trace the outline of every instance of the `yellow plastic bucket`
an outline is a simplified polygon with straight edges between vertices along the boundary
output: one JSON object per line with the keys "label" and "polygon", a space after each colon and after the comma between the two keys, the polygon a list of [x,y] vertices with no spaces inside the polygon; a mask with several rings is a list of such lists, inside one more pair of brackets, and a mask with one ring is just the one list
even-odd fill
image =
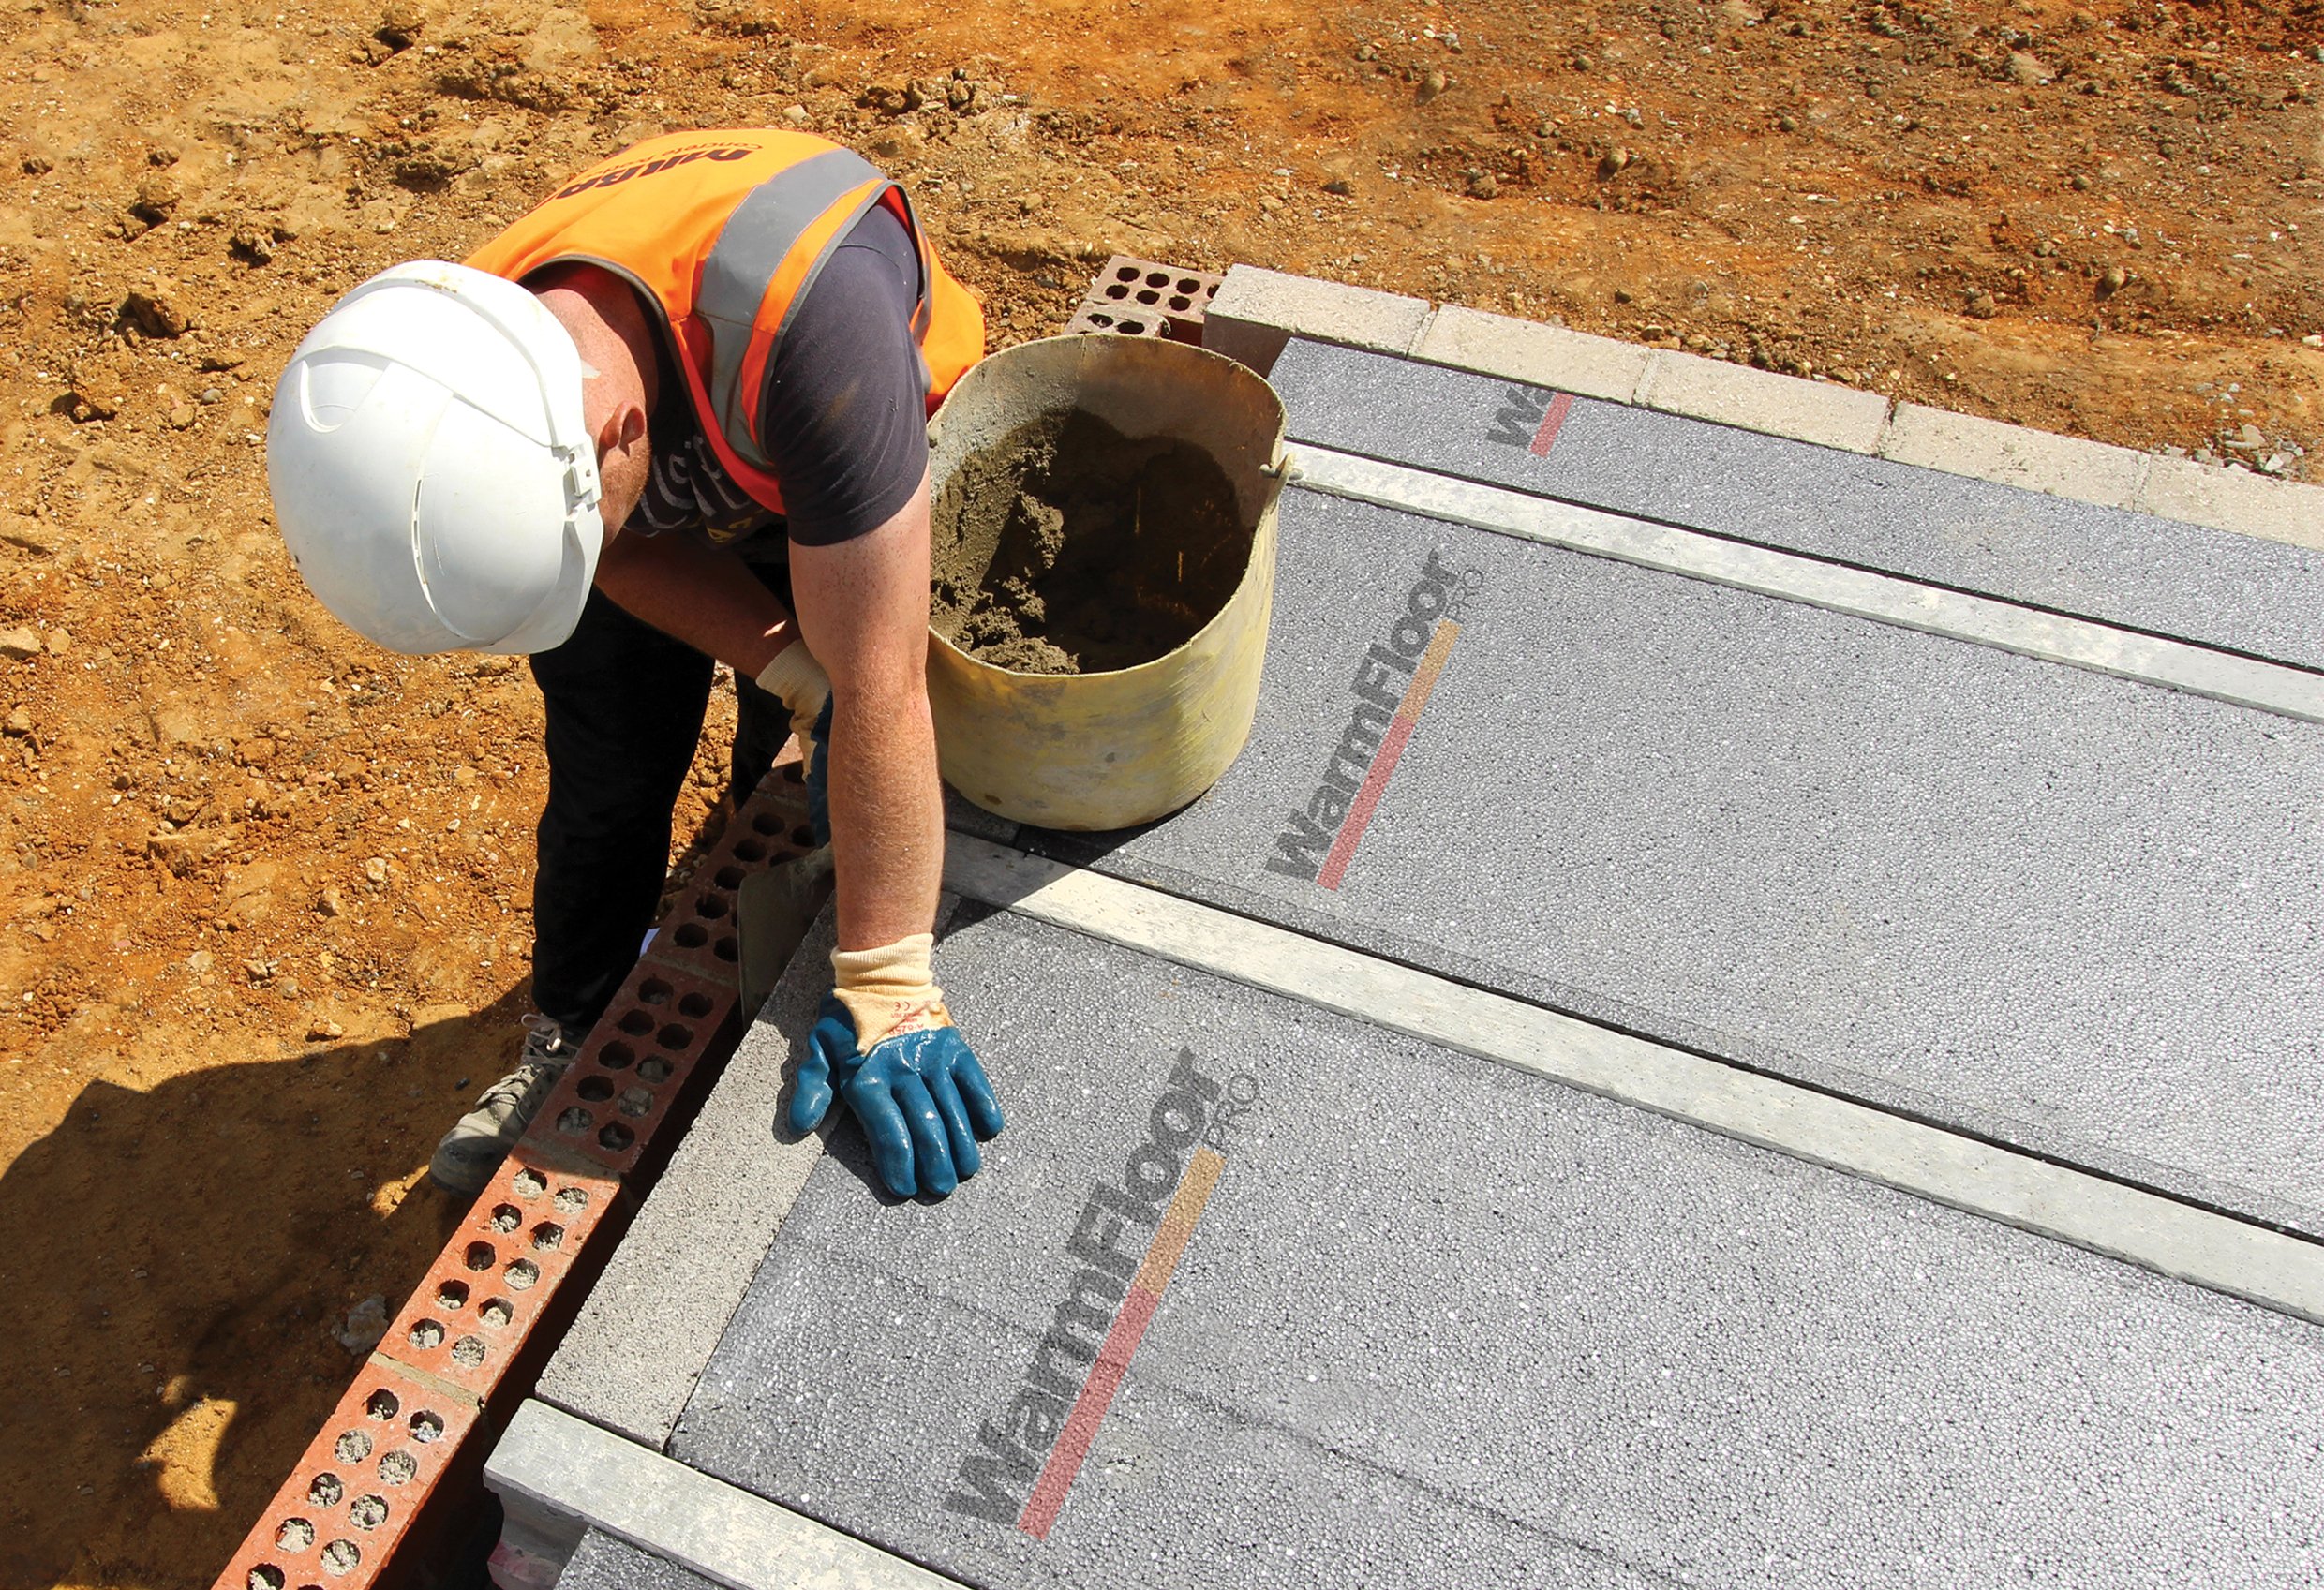
{"label": "yellow plastic bucket", "polygon": [[931,626],[928,680],[944,779],[974,805],[1010,820],[1067,830],[1111,830],[1158,819],[1198,797],[1225,773],[1247,738],[1256,707],[1274,585],[1276,502],[1283,483],[1285,415],[1279,398],[1264,379],[1232,360],[1182,343],[1095,334],[1037,340],[991,355],[957,382],[931,423],[931,492],[939,494],[966,460],[1027,422],[1061,409],[1087,411],[1133,440],[1163,435],[1202,448],[1220,465],[1233,488],[1240,523],[1253,532],[1249,561],[1228,603],[1183,646],[1154,661],[1116,671],[1066,675],[1022,674],[969,657]]}

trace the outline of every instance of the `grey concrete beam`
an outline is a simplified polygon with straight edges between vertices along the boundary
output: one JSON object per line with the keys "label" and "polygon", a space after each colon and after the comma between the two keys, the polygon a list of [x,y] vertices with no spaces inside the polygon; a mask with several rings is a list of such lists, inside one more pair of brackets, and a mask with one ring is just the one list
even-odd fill
{"label": "grey concrete beam", "polygon": [[485,1464],[484,1481],[514,1510],[563,1517],[627,1541],[695,1574],[738,1590],[935,1590],[958,1583],[538,1402],[528,1402],[518,1411]]}
{"label": "grey concrete beam", "polygon": [[2324,721],[2324,676],[2219,651],[1795,555],[1306,445],[1298,452],[1296,482],[1305,489],[1591,554],[1893,625],[2153,684],[2308,721]]}
{"label": "grey concrete beam", "polygon": [[810,1028],[828,977],[827,957],[835,937],[827,907],[763,1011],[743,1037],[690,1130],[544,1370],[536,1389],[545,1402],[651,1448],[663,1447],[730,1316],[825,1146],[820,1134],[795,1140],[776,1127],[797,1043]]}

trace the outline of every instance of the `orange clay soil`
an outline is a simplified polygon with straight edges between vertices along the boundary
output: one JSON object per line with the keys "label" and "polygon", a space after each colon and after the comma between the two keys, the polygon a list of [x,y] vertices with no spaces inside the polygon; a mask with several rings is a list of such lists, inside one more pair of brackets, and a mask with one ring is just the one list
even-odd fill
{"label": "orange clay soil", "polygon": [[[363,1299],[401,1300],[458,1211],[418,1181],[435,1136],[513,1056],[524,1000],[538,706],[523,667],[501,660],[389,658],[339,631],[298,585],[270,526],[259,442],[275,372],[336,293],[399,258],[461,255],[577,166],[662,129],[754,122],[804,126],[863,147],[913,186],[942,249],[987,303],[997,345],[1058,328],[1103,256],[1117,249],[1211,270],[1247,260],[1707,352],[2130,446],[2204,449],[2318,479],[2320,261],[2324,13],[2315,3],[1810,4],[1755,0],[1371,5],[1140,3],[608,4],[568,9],[407,0],[297,6],[27,0],[0,29],[0,1584],[201,1585],[227,1555],[355,1367],[337,1335]],[[681,844],[707,818],[721,769],[707,750],[681,809]]]}

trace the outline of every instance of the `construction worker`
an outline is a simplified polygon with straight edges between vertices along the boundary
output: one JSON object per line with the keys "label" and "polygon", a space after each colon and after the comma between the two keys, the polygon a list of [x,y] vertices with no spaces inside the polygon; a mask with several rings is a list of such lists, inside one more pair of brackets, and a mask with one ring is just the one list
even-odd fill
{"label": "construction worker", "polygon": [[808,760],[811,811],[835,863],[838,925],[833,988],[810,1036],[790,1115],[800,1131],[819,1125],[836,1089],[866,1131],[880,1175],[897,1195],[946,1194],[979,1167],[978,1141],[1002,1128],[1002,1110],[929,970],[944,824],[924,674],[930,573],[926,419],[934,402],[983,351],[980,310],[940,265],[902,191],[856,155],[801,132],[752,130],[673,134],[640,144],[581,173],[459,266],[425,260],[391,269],[348,293],[296,349],[278,385],[267,437],[270,487],[285,540],[309,587],[338,617],[378,644],[410,654],[459,649],[529,653],[544,705],[548,786],[535,878],[534,1003],[519,1062],[442,1139],[431,1177],[457,1193],[479,1190],[530,1120],[634,962],[664,880],[674,803],[698,742],[716,659],[734,667],[740,700],[731,795],[747,795],[793,729]]}

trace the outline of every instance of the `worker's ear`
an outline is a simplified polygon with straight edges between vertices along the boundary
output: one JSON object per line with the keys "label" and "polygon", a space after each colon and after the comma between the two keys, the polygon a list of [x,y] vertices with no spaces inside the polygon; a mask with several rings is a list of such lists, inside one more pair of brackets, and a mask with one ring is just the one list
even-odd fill
{"label": "worker's ear", "polygon": [[595,439],[597,455],[601,468],[612,457],[642,445],[648,435],[648,419],[641,406],[632,403],[622,405],[607,415],[600,427]]}

